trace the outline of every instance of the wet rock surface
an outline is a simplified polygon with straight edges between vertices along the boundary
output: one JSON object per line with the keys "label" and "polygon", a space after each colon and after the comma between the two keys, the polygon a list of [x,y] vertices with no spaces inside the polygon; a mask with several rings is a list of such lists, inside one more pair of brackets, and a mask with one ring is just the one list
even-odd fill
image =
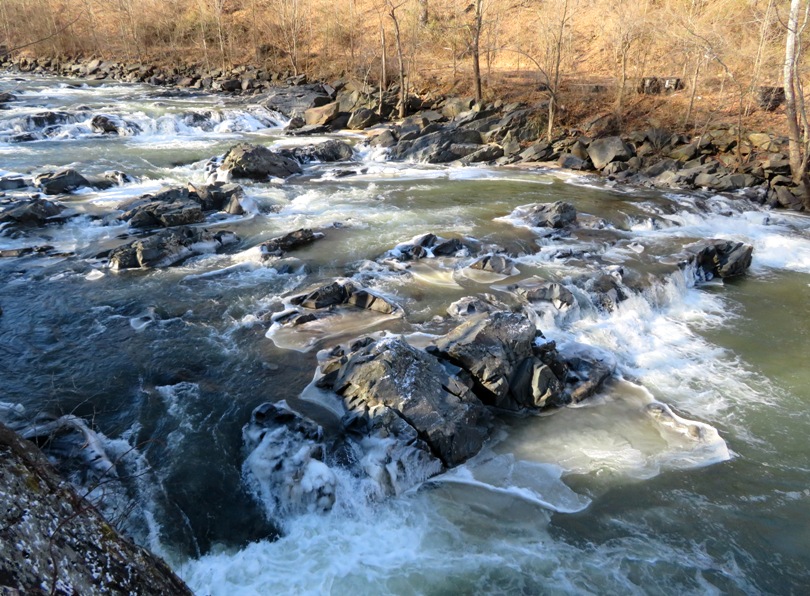
{"label": "wet rock surface", "polygon": [[233,178],[245,178],[262,181],[266,181],[269,177],[284,178],[301,172],[300,164],[296,160],[281,153],[273,151],[263,146],[241,143],[231,148],[226,154],[222,162],[221,169],[230,171]]}
{"label": "wet rock surface", "polygon": [[83,499],[69,483],[58,476],[42,453],[31,443],[22,439],[0,423],[0,560],[0,592],[11,594],[94,594],[99,593],[188,594],[192,593],[163,561],[132,543],[118,533],[89,502]]}
{"label": "wet rock surface", "polygon": [[205,229],[180,226],[176,228],[165,230],[146,238],[137,240],[112,250],[109,255],[109,267],[116,270],[142,268],[140,269],[167,267],[178,264],[192,256],[216,252],[229,245],[236,243],[238,239],[235,234],[225,231],[212,232]]}

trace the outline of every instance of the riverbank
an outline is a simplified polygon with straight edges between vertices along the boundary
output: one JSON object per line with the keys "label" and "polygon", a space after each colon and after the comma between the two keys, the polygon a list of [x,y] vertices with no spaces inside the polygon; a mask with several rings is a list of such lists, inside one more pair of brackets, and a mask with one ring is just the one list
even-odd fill
{"label": "riverbank", "polygon": [[[615,183],[666,189],[695,189],[723,193],[736,193],[770,207],[802,211],[808,209],[805,189],[792,182],[785,137],[769,132],[755,132],[733,127],[708,128],[697,135],[656,127],[625,131],[611,113],[588,117],[577,126],[557,131],[550,140],[544,137],[545,106],[497,102],[479,105],[469,98],[449,97],[436,94],[409,97],[406,120],[396,121],[398,96],[395,85],[383,92],[352,80],[308,83],[305,76],[287,77],[249,66],[211,72],[198,67],[163,69],[153,66],[92,60],[75,62],[21,57],[0,63],[0,67],[25,73],[58,75],[96,81],[140,82],[182,90],[196,90],[246,96],[293,119],[286,134],[301,136],[344,130],[367,131],[372,146],[387,149],[393,158],[428,163],[446,163],[506,165],[552,161],[569,170],[598,173]],[[119,134],[114,124],[100,119],[95,125],[101,133]],[[769,102],[763,109],[780,109],[777,102]],[[31,138],[22,133],[17,140]]]}

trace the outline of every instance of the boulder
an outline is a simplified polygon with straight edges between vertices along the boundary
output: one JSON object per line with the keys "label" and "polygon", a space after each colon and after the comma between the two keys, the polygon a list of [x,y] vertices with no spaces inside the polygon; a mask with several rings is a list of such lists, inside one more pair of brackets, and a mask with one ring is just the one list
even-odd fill
{"label": "boulder", "polygon": [[7,92],[0,92],[0,104],[3,104],[18,100],[17,99],[17,97],[12,94],[13,93]]}
{"label": "boulder", "polygon": [[0,207],[0,223],[7,223],[11,222],[22,225],[33,226],[41,226],[53,222],[59,222],[63,221],[61,214],[65,208],[60,204],[45,199],[37,198],[27,200],[23,200],[11,203],[10,205]]}
{"label": "boulder", "polygon": [[745,243],[725,240],[711,240],[706,244],[698,245],[696,255],[688,261],[695,263],[702,278],[709,279],[714,277],[727,278],[743,275],[752,263],[753,246]]}
{"label": "boulder", "polygon": [[477,296],[468,296],[460,299],[454,302],[447,308],[447,312],[450,317],[459,319],[484,313],[491,313],[508,310],[508,307],[494,296],[490,294],[484,294]]}
{"label": "boulder", "polygon": [[496,144],[489,144],[482,147],[475,145],[473,147],[474,151],[461,158],[461,163],[465,165],[482,162],[490,162],[500,158],[504,155],[504,151],[502,147]]}
{"label": "boulder", "polygon": [[332,102],[319,107],[314,107],[307,109],[304,113],[304,118],[307,125],[326,125],[335,120],[340,112],[339,105],[337,102]]}
{"label": "boulder", "polygon": [[[406,160],[428,163],[446,163],[463,157],[469,153],[469,145],[480,145],[482,141],[481,135],[476,131],[461,129],[443,129],[421,136],[417,140],[404,142],[401,138],[396,150],[396,157]],[[456,153],[451,149],[455,145],[457,149],[463,149],[465,153]]]}
{"label": "boulder", "polygon": [[116,270],[138,268],[168,267],[179,263],[192,256],[216,252],[228,245],[238,242],[238,237],[231,232],[223,231],[213,233],[206,229],[182,227],[162,231],[145,239],[139,239],[112,250],[109,255],[109,267]]}
{"label": "boulder", "polygon": [[55,172],[44,173],[35,177],[34,181],[36,186],[40,188],[45,194],[52,195],[69,193],[79,188],[90,186],[90,184],[86,178],[72,169],[66,169]]}
{"label": "boulder", "polygon": [[315,232],[311,229],[307,228],[303,228],[278,237],[274,238],[261,244],[260,247],[262,258],[268,258],[272,256],[281,256],[288,252],[310,244],[319,239],[324,237],[324,233]]}
{"label": "boulder", "polygon": [[600,170],[613,161],[626,161],[635,155],[631,146],[623,141],[620,137],[613,136],[599,139],[591,142],[587,149],[587,153],[593,163],[595,168]]}
{"label": "boulder", "polygon": [[573,293],[560,283],[535,279],[525,280],[514,286],[509,287],[526,300],[533,303],[542,302],[550,302],[556,309],[561,310],[572,307],[577,303]]}
{"label": "boulder", "polygon": [[91,121],[91,127],[94,132],[105,134],[120,134],[119,127],[116,122],[107,116],[101,115],[95,115]]}
{"label": "boulder", "polygon": [[298,161],[306,163],[312,161],[325,162],[349,161],[353,156],[354,152],[350,144],[341,141],[333,139],[319,144],[293,148],[291,153]]}
{"label": "boulder", "polygon": [[562,400],[562,385],[557,378],[553,383],[542,370],[547,365],[536,357],[533,348],[538,333],[534,325],[525,315],[506,312],[496,312],[491,314],[475,315],[436,341],[429,351],[469,372],[474,379],[474,391],[482,402],[507,410],[542,407]]}
{"label": "boulder", "polygon": [[202,211],[224,211],[229,214],[240,215],[244,213],[240,200],[244,195],[244,191],[241,186],[232,183],[220,182],[215,182],[210,184],[195,186],[189,183],[188,188],[189,198],[199,203]]}
{"label": "boulder", "polygon": [[231,148],[225,155],[220,169],[229,170],[234,178],[246,178],[260,181],[264,181],[271,177],[284,178],[301,172],[300,164],[294,159],[280,153],[272,151],[266,147],[247,143],[240,143]]}
{"label": "boulder", "polygon": [[373,147],[378,147],[389,148],[395,146],[397,143],[397,139],[392,131],[388,129],[385,129],[369,137],[368,144]]}
{"label": "boulder", "polygon": [[308,309],[315,310],[345,305],[352,306],[385,314],[392,314],[399,310],[398,306],[392,302],[359,286],[348,280],[339,280],[314,289],[307,293],[292,297],[289,303]]}
{"label": "boulder", "polygon": [[149,194],[126,201],[118,206],[124,213],[118,217],[123,221],[127,221],[131,226],[136,228],[169,227],[187,225],[204,221],[205,217],[200,203],[191,198],[187,188],[173,188],[154,194]]}
{"label": "boulder", "polygon": [[403,421],[415,431],[413,438],[423,440],[431,454],[448,466],[458,465],[478,453],[489,434],[491,415],[476,397],[466,383],[447,369],[436,357],[409,345],[400,338],[389,338],[371,342],[343,355],[335,362],[324,367],[326,374],[324,378],[335,392],[341,395],[350,414],[347,420],[356,425],[355,417],[365,418],[373,417],[376,409],[382,406],[391,410]]}
{"label": "boulder", "polygon": [[24,178],[16,176],[11,176],[7,177],[0,177],[0,191],[15,190],[27,187],[30,184]]}
{"label": "boulder", "polygon": [[509,276],[516,274],[517,270],[514,265],[514,261],[511,259],[502,255],[484,255],[468,266],[472,269]]}
{"label": "boulder", "polygon": [[542,227],[560,229],[575,223],[577,215],[576,210],[572,204],[564,201],[558,201],[548,204],[536,204],[516,210],[516,214],[533,227]]}
{"label": "boulder", "polygon": [[0,423],[0,522],[3,538],[0,542],[0,592],[7,594],[87,594],[126,593],[150,595],[172,594],[190,596],[191,592],[163,561],[126,539],[67,481],[57,475],[48,459],[31,443],[22,439]]}
{"label": "boulder", "polygon": [[785,92],[783,87],[761,86],[757,92],[757,105],[762,109],[768,111],[774,111],[784,103],[785,99]]}
{"label": "boulder", "polygon": [[363,130],[378,123],[381,120],[376,112],[367,108],[361,108],[353,112],[348,122],[348,128],[354,130]]}
{"label": "boulder", "polygon": [[416,237],[408,242],[397,245],[394,249],[385,254],[386,257],[402,261],[418,260],[427,257],[439,257],[454,256],[465,247],[459,239],[445,239],[436,235],[431,233],[427,233]]}
{"label": "boulder", "polygon": [[560,167],[565,169],[579,171],[591,170],[589,162],[570,153],[561,153],[557,162]]}
{"label": "boulder", "polygon": [[276,403],[264,403],[253,410],[250,422],[244,426],[242,432],[244,445],[250,453],[246,459],[243,467],[248,483],[266,507],[271,517],[278,517],[309,512],[329,512],[335,503],[337,476],[324,461],[327,451],[321,427],[291,410],[285,401]]}

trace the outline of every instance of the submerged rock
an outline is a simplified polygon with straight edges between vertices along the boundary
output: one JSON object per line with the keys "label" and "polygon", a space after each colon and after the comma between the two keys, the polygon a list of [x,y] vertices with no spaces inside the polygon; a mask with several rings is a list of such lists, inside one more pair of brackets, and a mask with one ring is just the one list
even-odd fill
{"label": "submerged rock", "polygon": [[223,231],[213,233],[206,229],[182,227],[165,230],[147,238],[137,240],[112,250],[109,255],[109,266],[116,270],[124,269],[166,267],[177,264],[192,256],[216,252],[228,245],[238,242],[238,237],[231,232]]}
{"label": "submerged rock", "polygon": [[293,158],[271,150],[266,147],[247,143],[239,143],[230,149],[225,155],[221,166],[222,170],[229,170],[234,178],[247,178],[259,181],[266,181],[269,177],[284,178],[301,172],[300,164]]}
{"label": "submerged rock", "polygon": [[114,529],[95,508],[75,491],[71,484],[57,476],[47,459],[29,442],[22,439],[0,423],[0,557],[0,581],[10,594],[70,593],[75,594],[128,593],[155,595],[171,594],[192,595],[190,591],[163,561],[131,543]]}
{"label": "submerged rock", "polygon": [[260,249],[263,258],[268,258],[272,256],[281,256],[288,252],[310,244],[324,237],[324,233],[316,232],[308,228],[303,228],[278,237],[274,238],[261,244]]}

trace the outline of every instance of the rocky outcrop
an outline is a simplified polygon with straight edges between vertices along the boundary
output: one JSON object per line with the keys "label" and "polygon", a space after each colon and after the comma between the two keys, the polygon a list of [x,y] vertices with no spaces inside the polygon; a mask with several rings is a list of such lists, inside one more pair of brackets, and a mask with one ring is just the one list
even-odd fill
{"label": "rocky outcrop", "polygon": [[22,439],[0,423],[0,592],[7,594],[101,594],[106,593],[165,594],[192,595],[190,591],[162,560],[133,544],[117,532],[88,501],[79,496],[72,486],[56,474],[48,461],[34,445]]}
{"label": "rocky outcrop", "polygon": [[73,169],[65,169],[55,172],[44,173],[35,177],[34,181],[36,186],[40,188],[45,194],[50,195],[64,194],[69,193],[79,188],[91,186],[89,181],[83,176]]}
{"label": "rocky outcrop", "polygon": [[229,170],[234,178],[246,178],[265,182],[269,177],[284,178],[301,172],[300,164],[294,159],[281,153],[272,151],[266,147],[247,143],[240,143],[226,152],[220,169]]}
{"label": "rocky outcrop", "polygon": [[528,407],[534,408],[562,403],[563,384],[555,377],[546,374],[546,365],[535,356],[533,347],[537,333],[535,326],[525,316],[515,313],[497,312],[489,315],[474,316],[437,341],[432,352],[469,372],[475,381],[475,392],[483,402],[506,410],[517,410]]}
{"label": "rocky outcrop", "polygon": [[179,263],[192,256],[217,252],[224,247],[238,242],[238,237],[231,232],[221,231],[214,233],[206,229],[183,227],[179,227],[159,232],[153,236],[137,240],[112,250],[109,254],[109,267],[116,270],[126,269],[168,267]]}
{"label": "rocky outcrop", "polygon": [[435,357],[409,345],[400,338],[374,341],[347,353],[337,354],[321,366],[324,376],[319,384],[322,387],[329,386],[342,397],[349,413],[346,421],[357,430],[359,418],[364,426],[373,426],[380,407],[391,410],[409,425],[426,445],[432,455],[447,465],[457,465],[477,453],[488,436],[491,416],[461,377],[451,374]]}

